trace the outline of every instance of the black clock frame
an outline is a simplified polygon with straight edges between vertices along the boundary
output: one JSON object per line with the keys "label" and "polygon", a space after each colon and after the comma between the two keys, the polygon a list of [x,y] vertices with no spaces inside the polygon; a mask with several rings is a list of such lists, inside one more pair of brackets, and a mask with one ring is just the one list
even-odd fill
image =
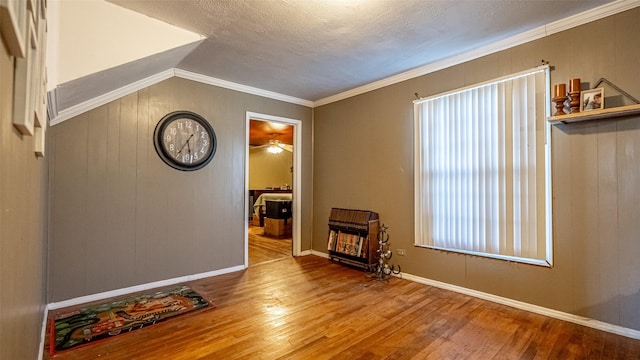
{"label": "black clock frame", "polygon": [[[175,169],[183,171],[192,171],[200,169],[206,166],[213,158],[217,149],[217,139],[215,131],[209,122],[203,117],[193,112],[184,110],[178,110],[170,113],[164,116],[158,123],[155,128],[153,137],[155,150],[159,156],[166,164]],[[208,132],[211,142],[211,151],[205,160],[197,164],[193,165],[183,164],[177,161],[167,153],[162,143],[162,138],[164,130],[173,120],[187,118],[197,122]]]}

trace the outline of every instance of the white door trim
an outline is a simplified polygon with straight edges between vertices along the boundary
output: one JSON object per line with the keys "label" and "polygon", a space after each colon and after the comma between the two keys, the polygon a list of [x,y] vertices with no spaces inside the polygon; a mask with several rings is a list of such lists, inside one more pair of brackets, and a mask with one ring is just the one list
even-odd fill
{"label": "white door trim", "polygon": [[[246,113],[245,136],[245,149],[246,153],[245,158],[245,199],[244,203],[245,209],[243,214],[248,214],[249,166],[249,142],[250,120],[256,120],[267,121],[286,124],[294,126],[293,147],[293,173],[292,194],[293,198],[292,207],[292,244],[293,242],[292,256],[301,256],[301,207],[300,202],[302,191],[301,171],[302,153],[302,120],[293,119],[247,111]],[[245,215],[244,239],[245,241],[245,258],[244,260],[245,268],[248,267],[248,217]]]}

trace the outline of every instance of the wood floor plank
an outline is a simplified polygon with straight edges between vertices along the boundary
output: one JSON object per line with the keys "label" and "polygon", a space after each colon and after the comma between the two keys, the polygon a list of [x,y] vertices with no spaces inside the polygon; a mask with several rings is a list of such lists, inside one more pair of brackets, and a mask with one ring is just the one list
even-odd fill
{"label": "wood floor plank", "polygon": [[149,327],[45,358],[63,360],[108,359],[113,360],[128,359],[345,359],[351,360],[400,359],[640,359],[640,341],[600,331],[460,294],[393,277],[388,283],[370,279],[365,273],[313,256],[295,258],[287,256],[278,259],[258,263],[243,271],[191,282],[196,290],[213,299],[216,309],[181,316]]}
{"label": "wood floor plank", "polygon": [[253,265],[276,260],[292,256],[292,237],[275,237],[265,236],[264,233],[263,227],[259,227],[250,225],[248,231],[249,253],[249,265]]}

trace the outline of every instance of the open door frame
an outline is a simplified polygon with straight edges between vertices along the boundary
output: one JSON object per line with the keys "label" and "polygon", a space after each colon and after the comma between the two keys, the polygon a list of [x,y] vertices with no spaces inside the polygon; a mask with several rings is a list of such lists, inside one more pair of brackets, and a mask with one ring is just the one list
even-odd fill
{"label": "open door frame", "polygon": [[[293,199],[292,204],[292,256],[299,256],[301,252],[301,227],[300,229],[301,209],[300,202],[302,191],[301,170],[302,136],[302,121],[293,119],[275,116],[257,113],[247,111],[246,115],[245,136],[245,147],[246,151],[245,162],[245,190],[244,201],[245,207],[244,214],[248,214],[249,168],[249,142],[250,120],[255,120],[266,121],[290,125],[294,127],[293,134],[293,164],[292,195]],[[249,264],[248,255],[248,217],[244,216],[245,220],[244,233],[244,267],[247,268]]]}

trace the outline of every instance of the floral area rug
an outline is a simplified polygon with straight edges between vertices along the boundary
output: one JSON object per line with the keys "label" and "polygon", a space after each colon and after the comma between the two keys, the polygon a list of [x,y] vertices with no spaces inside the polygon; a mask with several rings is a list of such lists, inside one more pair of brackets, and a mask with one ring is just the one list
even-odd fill
{"label": "floral area rug", "polygon": [[49,352],[52,356],[56,351],[64,350],[152,325],[170,318],[200,309],[213,308],[213,304],[188,286],[184,285],[178,285],[161,290],[154,289],[146,293],[131,295],[88,306],[78,310],[67,311],[63,310],[53,316],[50,322]]}

